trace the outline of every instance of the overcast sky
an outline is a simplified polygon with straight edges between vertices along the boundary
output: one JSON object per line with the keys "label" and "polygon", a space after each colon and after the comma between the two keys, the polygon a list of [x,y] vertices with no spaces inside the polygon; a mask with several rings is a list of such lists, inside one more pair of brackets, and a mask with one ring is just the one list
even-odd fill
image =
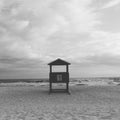
{"label": "overcast sky", "polygon": [[0,0],[0,78],[33,78],[48,77],[48,69],[47,63],[59,57],[71,63],[70,70],[71,77],[78,77],[101,76],[120,76],[120,0]]}

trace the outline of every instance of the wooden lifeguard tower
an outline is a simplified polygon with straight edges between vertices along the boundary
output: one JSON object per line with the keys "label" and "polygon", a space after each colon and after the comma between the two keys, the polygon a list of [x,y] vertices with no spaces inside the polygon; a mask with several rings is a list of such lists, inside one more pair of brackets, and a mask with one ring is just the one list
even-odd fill
{"label": "wooden lifeguard tower", "polygon": [[[49,93],[53,92],[60,91],[66,92],[70,94],[69,91],[69,65],[71,64],[61,59],[57,59],[54,61],[49,63],[48,65],[50,66],[49,81]],[[53,91],[52,87],[52,83],[66,83],[66,89],[65,90],[63,89],[54,89]],[[52,70],[52,66],[64,66],[62,65],[66,66],[66,72],[53,72]]]}

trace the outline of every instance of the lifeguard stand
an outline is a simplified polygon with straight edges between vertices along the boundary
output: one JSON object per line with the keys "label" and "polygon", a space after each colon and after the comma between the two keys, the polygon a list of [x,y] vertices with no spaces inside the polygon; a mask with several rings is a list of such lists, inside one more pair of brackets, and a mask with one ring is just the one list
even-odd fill
{"label": "lifeguard stand", "polygon": [[[62,91],[66,92],[70,94],[69,91],[69,65],[71,64],[61,59],[57,59],[54,61],[49,63],[48,65],[50,66],[49,81],[49,93],[54,92],[58,90],[60,91],[61,89],[54,89],[53,91],[52,87],[52,83],[66,83],[66,88],[64,91],[62,88]],[[53,72],[52,70],[52,66],[61,66],[64,65],[66,66],[66,72]]]}

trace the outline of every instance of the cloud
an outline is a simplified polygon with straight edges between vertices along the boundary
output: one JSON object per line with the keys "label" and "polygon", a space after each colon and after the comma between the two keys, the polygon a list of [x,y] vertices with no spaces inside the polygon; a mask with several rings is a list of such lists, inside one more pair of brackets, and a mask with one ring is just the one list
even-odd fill
{"label": "cloud", "polygon": [[101,55],[89,56],[85,59],[87,59],[86,64],[91,65],[100,65],[113,66],[119,66],[120,64],[120,56],[111,55],[107,54],[103,54]]}
{"label": "cloud", "polygon": [[[74,46],[71,45],[71,49],[73,48],[72,52],[71,53],[70,59],[74,62],[78,63],[79,64],[101,64],[99,63],[104,64],[102,63],[106,64],[109,63],[109,66],[111,62],[111,65],[116,64],[114,65],[118,64],[119,66],[119,59],[118,59],[120,56],[120,46],[119,48],[120,44],[120,33],[112,33],[100,31],[93,31],[95,32],[91,33],[91,37],[85,41],[86,40],[82,41],[81,41]],[[90,58],[92,58],[92,63],[90,59]],[[97,62],[98,61],[100,62]]]}
{"label": "cloud", "polygon": [[[119,44],[120,37],[120,33],[114,33],[102,31],[97,28],[100,23],[100,14],[93,9],[90,5],[92,4],[93,0],[57,0],[59,1],[53,0],[35,0],[37,1],[31,0],[3,0],[0,4],[0,38],[1,36],[0,43],[0,61],[1,69],[6,68],[11,68],[16,70],[19,69],[33,69],[38,68],[39,70],[39,65],[45,64],[54,59],[60,57],[74,63],[81,64],[87,64],[85,63],[91,64],[95,63],[96,64],[107,64],[107,60],[109,64],[117,63],[119,66],[120,47],[119,49],[120,43]],[[114,5],[119,2],[113,2]],[[110,2],[109,5],[110,8]]]}
{"label": "cloud", "polygon": [[119,4],[120,2],[120,0],[112,0],[105,5],[104,6],[103,8],[108,8],[113,7]]}
{"label": "cloud", "polygon": [[[6,54],[6,56],[21,57],[41,59],[46,60],[44,59],[48,58],[60,56],[66,57],[64,56],[70,57],[68,56],[66,51],[70,51],[70,47],[73,42],[72,38],[70,37],[75,38],[76,34],[81,34],[88,33],[94,30],[96,25],[100,22],[97,19],[97,15],[89,6],[90,3],[91,5],[91,0],[84,0],[58,1],[54,0],[48,1],[42,1],[36,0],[36,2],[32,0],[21,1],[17,0],[17,1],[13,0],[11,1],[5,0],[4,2],[3,0],[3,5],[1,8],[1,13],[2,17],[0,19],[0,26],[2,39],[0,42],[2,45],[1,50],[2,51],[7,51],[3,54]],[[3,56],[1,52],[1,57]],[[79,41],[79,37],[78,40],[76,41]],[[77,45],[77,43],[74,44]]]}
{"label": "cloud", "polygon": [[113,33],[101,31],[97,31],[92,34],[92,38],[94,39],[93,45],[96,44],[96,47],[95,47],[99,55],[101,53],[102,54],[103,53],[104,54],[105,53],[113,55],[120,55],[119,50],[120,50],[119,45],[120,47],[120,41],[119,43],[120,37],[120,33],[119,32],[117,33]]}

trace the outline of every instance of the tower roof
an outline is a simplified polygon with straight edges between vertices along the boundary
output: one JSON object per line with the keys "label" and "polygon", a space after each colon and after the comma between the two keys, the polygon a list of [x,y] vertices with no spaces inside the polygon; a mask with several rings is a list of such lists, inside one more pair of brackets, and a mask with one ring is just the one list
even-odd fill
{"label": "tower roof", "polygon": [[55,60],[47,64],[50,65],[70,65],[70,63],[58,58],[58,59]]}

